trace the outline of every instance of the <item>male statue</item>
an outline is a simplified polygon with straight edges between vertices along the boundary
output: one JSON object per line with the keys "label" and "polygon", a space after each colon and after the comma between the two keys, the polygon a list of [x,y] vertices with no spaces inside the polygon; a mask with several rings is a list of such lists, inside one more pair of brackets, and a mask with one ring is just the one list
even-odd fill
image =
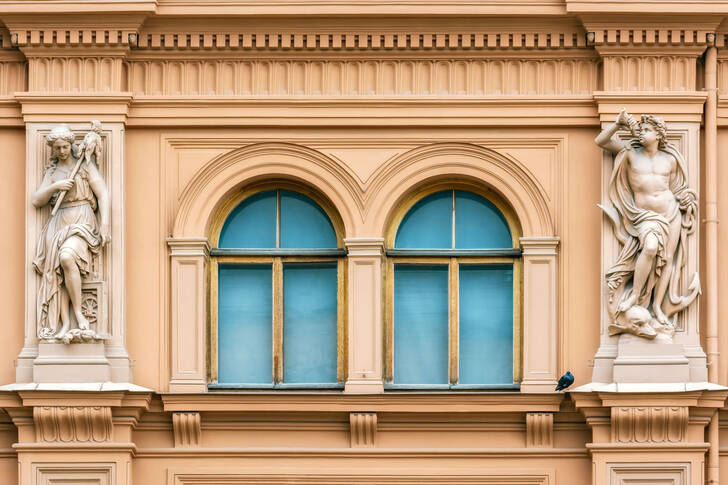
{"label": "male statue", "polygon": [[[598,145],[616,155],[609,185],[609,196],[612,207],[602,207],[614,225],[614,232],[622,247],[616,262],[606,273],[611,317],[610,334],[631,333],[647,338],[653,338],[660,332],[672,334],[674,323],[670,318],[692,303],[700,291],[698,276],[694,275],[687,295],[679,295],[679,282],[681,270],[686,260],[686,238],[694,230],[697,211],[697,195],[688,187],[686,164],[678,150],[668,142],[665,122],[656,116],[643,115],[639,123],[622,108],[615,122],[604,129],[595,140]],[[619,140],[615,135],[620,128],[627,128],[638,138],[627,141]]]}
{"label": "male statue", "polygon": [[[46,142],[51,148],[51,159],[40,186],[33,195],[31,201],[35,207],[41,208],[47,204],[52,208],[50,217],[41,232],[33,264],[41,279],[38,291],[38,334],[41,339],[57,338],[67,343],[71,341],[71,320],[75,320],[80,338],[97,338],[82,311],[82,279],[90,272],[93,255],[99,252],[102,246],[110,241],[108,191],[96,165],[101,152],[101,125],[93,121],[93,129],[86,136],[80,146],[75,145],[75,135],[66,124],[54,127],[46,137]],[[97,218],[97,209],[100,217],[100,224]]]}

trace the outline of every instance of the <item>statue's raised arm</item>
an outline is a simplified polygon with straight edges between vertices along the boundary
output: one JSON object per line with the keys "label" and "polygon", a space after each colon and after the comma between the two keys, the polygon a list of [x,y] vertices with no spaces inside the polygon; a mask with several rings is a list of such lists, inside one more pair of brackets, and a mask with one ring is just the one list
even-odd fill
{"label": "statue's raised arm", "polygon": [[615,137],[616,132],[622,128],[627,128],[636,136],[637,123],[631,115],[629,115],[624,107],[618,115],[616,121],[605,128],[595,139],[595,143],[604,149],[616,154],[628,146],[628,143],[622,141]]}

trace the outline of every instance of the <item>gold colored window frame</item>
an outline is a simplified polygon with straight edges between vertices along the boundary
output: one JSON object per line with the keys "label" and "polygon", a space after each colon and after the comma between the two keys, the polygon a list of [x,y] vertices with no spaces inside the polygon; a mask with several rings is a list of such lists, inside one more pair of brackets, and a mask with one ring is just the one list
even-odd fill
{"label": "gold colored window frame", "polygon": [[[251,196],[261,192],[273,190],[287,190],[297,192],[310,198],[323,209],[334,227],[338,248],[343,247],[343,222],[330,202],[306,186],[295,182],[284,180],[256,184],[239,191],[221,203],[210,227],[210,240],[214,244],[210,259],[209,282],[209,314],[208,341],[210,342],[208,360],[208,382],[212,385],[218,385],[219,346],[218,330],[219,264],[270,264],[272,269],[272,326],[273,336],[272,351],[273,386],[300,387],[292,384],[285,385],[283,371],[283,266],[288,263],[337,263],[337,383],[342,385],[346,380],[348,372],[347,295],[346,289],[347,271],[347,262],[344,256],[314,255],[306,254],[306,250],[301,250],[299,254],[266,254],[275,252],[263,249],[258,255],[246,250],[239,252],[244,254],[215,254],[219,241],[221,231],[228,216],[241,202]],[[269,386],[252,384],[244,387],[270,388]],[[277,229],[276,240],[279,241],[278,224]],[[237,387],[233,383],[229,387]],[[218,386],[225,387],[225,383]]]}
{"label": "gold colored window frame", "polygon": [[[518,383],[522,380],[523,368],[523,265],[521,256],[483,255],[463,255],[454,250],[452,255],[447,255],[447,250],[443,250],[440,255],[418,254],[416,250],[411,250],[410,254],[387,255],[384,277],[385,298],[384,333],[384,372],[385,384],[394,384],[394,273],[396,265],[447,265],[449,269],[448,274],[448,373],[450,386],[456,386],[459,379],[459,269],[461,265],[482,265],[511,264],[513,269],[513,382]],[[513,211],[500,195],[491,190],[474,183],[456,181],[432,185],[416,191],[403,201],[389,221],[385,240],[388,248],[394,248],[397,230],[403,218],[417,202],[434,193],[449,190],[459,190],[474,193],[483,197],[495,205],[503,215],[510,229],[514,248],[519,248],[521,232],[520,225]],[[434,251],[422,251],[422,253],[431,253]]]}

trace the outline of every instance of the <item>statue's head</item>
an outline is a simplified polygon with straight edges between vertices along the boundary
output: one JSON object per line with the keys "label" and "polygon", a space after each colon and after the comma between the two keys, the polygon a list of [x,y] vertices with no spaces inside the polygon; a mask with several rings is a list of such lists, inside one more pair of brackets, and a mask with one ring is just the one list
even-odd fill
{"label": "statue's head", "polygon": [[642,115],[640,122],[640,142],[644,143],[649,141],[653,136],[657,142],[659,147],[662,148],[666,146],[667,142],[667,128],[663,119],[653,115]]}
{"label": "statue's head", "polygon": [[66,159],[72,152],[75,135],[68,125],[63,124],[52,128],[50,132],[46,137],[46,142],[51,148],[51,160],[55,162],[59,159]]}

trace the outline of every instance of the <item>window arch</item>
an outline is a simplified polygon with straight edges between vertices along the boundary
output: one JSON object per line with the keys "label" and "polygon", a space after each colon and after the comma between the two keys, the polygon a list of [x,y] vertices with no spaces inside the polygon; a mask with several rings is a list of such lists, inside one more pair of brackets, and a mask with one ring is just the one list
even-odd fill
{"label": "window arch", "polygon": [[470,184],[438,185],[421,192],[403,205],[388,233],[388,285],[386,379],[388,388],[516,388],[520,379],[521,332],[520,301],[522,268],[518,243],[520,232],[517,222],[506,204],[495,194]]}
{"label": "window arch", "polygon": [[280,183],[254,187],[239,194],[224,205],[221,218],[214,223],[211,254],[211,333],[213,348],[211,359],[211,387],[234,388],[334,388],[343,386],[344,379],[343,274],[342,224],[331,206],[315,193],[295,184]]}

